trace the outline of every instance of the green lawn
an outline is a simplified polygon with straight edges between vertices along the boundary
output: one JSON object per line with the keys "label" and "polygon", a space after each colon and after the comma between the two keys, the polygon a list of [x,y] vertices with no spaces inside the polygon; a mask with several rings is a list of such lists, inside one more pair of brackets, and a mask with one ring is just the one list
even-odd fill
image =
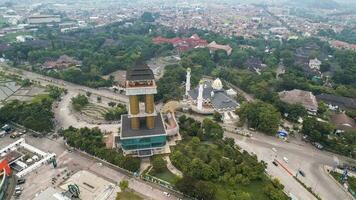
{"label": "green lawn", "polygon": [[173,186],[178,181],[179,177],[178,177],[169,171],[168,168],[164,168],[166,169],[162,172],[160,173],[155,173],[154,170],[151,170],[149,173],[149,175],[156,177],[160,179],[168,182],[172,184]]}
{"label": "green lawn", "polygon": [[[353,191],[356,191],[356,178],[352,177],[349,176],[348,178],[348,182],[350,187]],[[342,174],[335,172],[330,172],[331,175],[339,182],[340,182],[340,179]]]}
{"label": "green lawn", "polygon": [[242,192],[246,192],[250,194],[253,200],[267,200],[268,198],[267,196],[262,190],[265,185],[269,183],[268,181],[255,181],[253,182],[247,186],[237,185],[234,187],[227,185],[215,184],[217,185],[217,189],[216,196],[221,198],[222,199],[228,199],[229,197],[230,192],[227,191],[242,193]]}
{"label": "green lawn", "polygon": [[126,191],[117,193],[117,195],[116,200],[143,200],[143,198],[131,191],[127,190]]}

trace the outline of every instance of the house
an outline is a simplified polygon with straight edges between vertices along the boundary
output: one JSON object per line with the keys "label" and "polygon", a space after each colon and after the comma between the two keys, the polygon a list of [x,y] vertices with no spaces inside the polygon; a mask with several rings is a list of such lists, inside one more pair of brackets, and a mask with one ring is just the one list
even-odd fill
{"label": "house", "polygon": [[207,49],[208,47],[211,53],[217,50],[221,50],[225,51],[228,56],[230,56],[232,51],[232,48],[228,45],[224,45],[218,44],[214,41],[210,43],[207,45]]}
{"label": "house", "polygon": [[354,120],[346,115],[345,113],[336,113],[332,115],[331,116],[330,122],[334,125],[335,125],[336,129],[336,133],[342,133],[346,131],[355,131],[356,133],[356,124]]}
{"label": "house", "polygon": [[350,109],[356,109],[356,99],[344,97],[328,94],[322,93],[324,94],[317,95],[316,97],[318,101],[322,101],[328,105],[330,109],[331,108],[332,108],[336,110],[339,109],[345,110]]}
{"label": "house", "polygon": [[307,110],[309,114],[314,115],[316,115],[318,108],[318,104],[316,98],[311,92],[307,91],[299,90],[300,89],[296,89],[289,91],[285,91],[279,92],[279,96],[280,100],[286,103],[293,104],[300,104]]}

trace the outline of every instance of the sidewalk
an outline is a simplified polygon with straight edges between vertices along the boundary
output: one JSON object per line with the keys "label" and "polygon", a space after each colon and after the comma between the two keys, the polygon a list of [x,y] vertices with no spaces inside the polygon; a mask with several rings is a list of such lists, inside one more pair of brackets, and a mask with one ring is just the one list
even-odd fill
{"label": "sidewalk", "polygon": [[169,156],[164,156],[163,158],[167,163],[167,167],[172,173],[181,178],[183,177],[183,173],[174,166],[173,165],[170,160]]}

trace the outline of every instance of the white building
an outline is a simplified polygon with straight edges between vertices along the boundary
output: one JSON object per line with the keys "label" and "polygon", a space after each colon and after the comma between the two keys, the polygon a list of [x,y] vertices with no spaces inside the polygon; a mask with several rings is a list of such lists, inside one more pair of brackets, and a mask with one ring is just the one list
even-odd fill
{"label": "white building", "polygon": [[318,71],[320,70],[320,65],[321,67],[322,62],[316,58],[315,59],[311,59],[309,62],[309,68],[313,70]]}

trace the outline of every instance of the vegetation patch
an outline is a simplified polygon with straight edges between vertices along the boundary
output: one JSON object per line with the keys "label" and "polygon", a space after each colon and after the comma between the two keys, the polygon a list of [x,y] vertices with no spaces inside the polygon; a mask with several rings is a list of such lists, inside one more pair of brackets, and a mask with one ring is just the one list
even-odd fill
{"label": "vegetation patch", "polygon": [[270,180],[265,173],[266,163],[258,161],[256,156],[251,156],[245,151],[241,151],[232,138],[223,138],[223,131],[221,126],[209,119],[206,119],[201,123],[193,119],[183,116],[179,118],[180,129],[183,139],[173,150],[170,156],[173,165],[183,172],[183,178],[176,183],[176,188],[185,193],[198,199],[212,200],[219,199],[233,200],[237,199],[276,200],[287,200],[288,198],[283,191],[284,186],[280,184],[278,180]]}
{"label": "vegetation patch", "polygon": [[117,194],[116,200],[142,200],[144,199],[132,191],[128,190],[123,191],[118,193]]}
{"label": "vegetation patch", "polygon": [[302,133],[308,136],[309,140],[312,142],[317,142],[323,145],[327,150],[341,154],[349,157],[356,158],[356,151],[355,153],[356,145],[356,133],[351,131],[347,131],[343,133],[338,134],[334,134],[335,127],[329,123],[320,121],[313,117],[304,119],[303,124]]}
{"label": "vegetation patch", "polygon": [[50,95],[51,93],[51,88],[49,94],[45,94],[36,96],[31,102],[24,102],[17,100],[12,101],[5,104],[0,110],[0,123],[7,123],[14,122],[22,125],[29,129],[40,132],[47,132],[51,131],[54,127],[54,121],[53,123],[54,115],[52,109],[52,104],[54,100],[54,96]]}
{"label": "vegetation patch", "polygon": [[[348,181],[349,186],[352,190],[352,191],[356,192],[356,178],[354,177],[348,176],[347,183]],[[341,180],[342,174],[332,171],[330,173],[334,178],[336,180],[339,182],[341,182]]]}
{"label": "vegetation patch", "polygon": [[75,97],[74,97],[71,99],[72,105],[74,109],[74,110],[79,111],[85,107],[85,106],[89,104],[89,100],[88,99],[85,95],[80,94]]}
{"label": "vegetation patch", "polygon": [[105,120],[112,121],[116,121],[121,119],[121,115],[123,114],[127,114],[127,109],[125,105],[121,104],[117,104],[116,106],[113,106],[113,108],[107,110],[107,112],[103,113],[103,115],[105,119]]}
{"label": "vegetation patch", "polygon": [[171,172],[169,170],[166,165],[167,164],[165,160],[160,156],[155,156],[151,159],[152,167],[148,173],[148,175],[150,175],[167,182],[174,186],[177,182],[179,179],[179,177],[178,177]]}
{"label": "vegetation patch", "polygon": [[106,149],[106,145],[103,141],[103,133],[97,128],[91,129],[85,128],[78,129],[71,127],[63,131],[63,134],[67,144],[73,147],[86,152],[92,155],[96,156],[113,164],[119,167],[123,168],[132,172],[137,172],[140,167],[140,161],[138,158],[134,158],[129,156],[124,156],[121,150],[110,149]]}

